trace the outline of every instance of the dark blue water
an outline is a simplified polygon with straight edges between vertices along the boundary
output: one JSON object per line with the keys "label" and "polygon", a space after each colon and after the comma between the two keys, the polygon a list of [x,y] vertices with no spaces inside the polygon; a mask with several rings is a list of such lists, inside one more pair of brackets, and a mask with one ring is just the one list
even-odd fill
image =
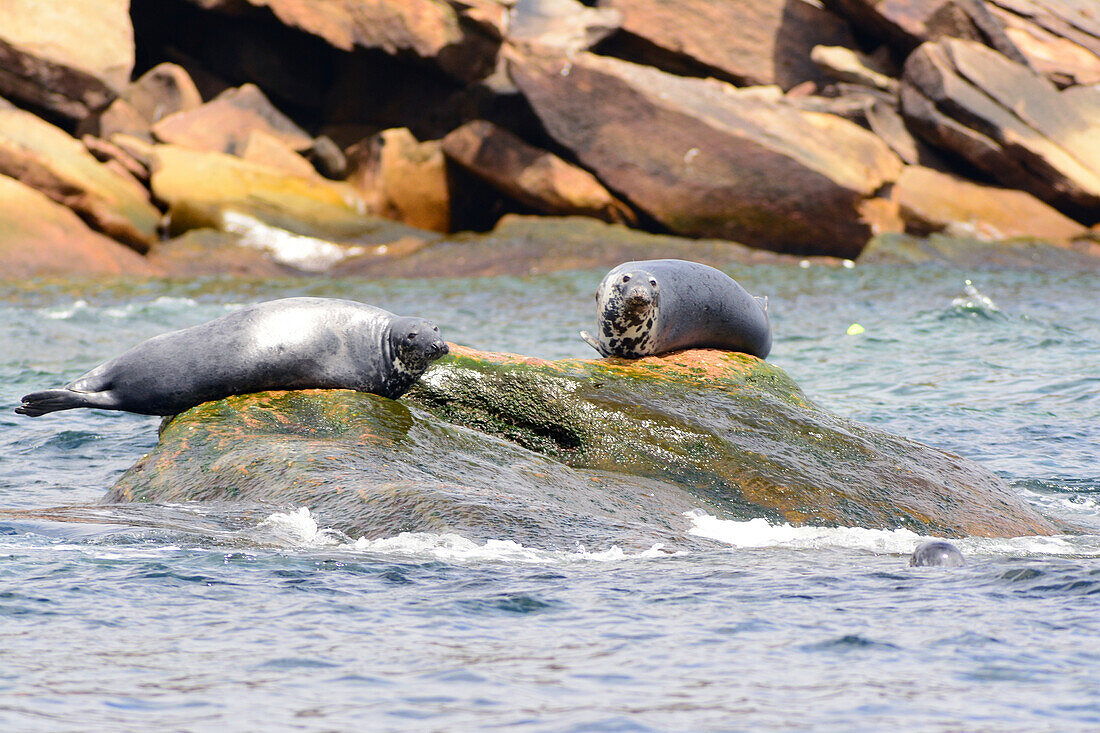
{"label": "dark blue water", "polygon": [[[79,523],[0,517],[0,730],[292,729],[455,730],[509,726],[537,730],[883,730],[1091,730],[1100,728],[1100,320],[1095,274],[816,267],[730,270],[753,293],[769,295],[777,340],[771,360],[788,371],[814,400],[836,413],[964,455],[998,472],[1041,510],[1091,529],[1085,536],[958,541],[969,562],[963,569],[908,568],[907,555],[922,538],[906,531],[776,526],[692,516],[693,532],[722,541],[728,549],[681,554],[536,550],[503,537],[485,544],[454,535],[404,535],[372,540],[343,536],[317,524],[305,506],[258,521],[215,507],[168,507],[143,526]],[[590,324],[593,290],[602,272],[537,277],[421,282],[193,282],[172,284],[0,286],[0,508],[31,509],[93,502],[156,441],[156,418],[81,410],[32,420],[10,413],[22,393],[65,382],[144,338],[213,318],[243,303],[295,294],[353,297],[404,314],[433,317],[452,342],[551,358],[594,355],[575,333]]]}

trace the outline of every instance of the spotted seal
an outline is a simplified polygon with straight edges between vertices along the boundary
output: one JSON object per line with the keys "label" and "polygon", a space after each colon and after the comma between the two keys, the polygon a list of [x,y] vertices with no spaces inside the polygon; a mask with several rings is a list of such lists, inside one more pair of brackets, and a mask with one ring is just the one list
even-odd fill
{"label": "spotted seal", "polygon": [[772,338],[766,300],[753,297],[734,280],[717,269],[698,263],[675,259],[626,262],[614,268],[604,277],[596,293],[597,309],[596,336],[582,330],[581,337],[602,355],[635,358],[689,348],[713,348],[742,352],[765,358],[770,351]]}
{"label": "spotted seal", "polygon": [[360,390],[395,399],[408,390],[434,360],[449,352],[435,324],[421,318],[400,317],[379,308],[350,300],[298,297],[254,304],[203,324],[151,338],[60,388],[31,393],[23,397],[15,412],[32,417],[55,411],[85,407],[158,415],[174,415],[195,405],[233,395],[276,389],[337,388]]}
{"label": "spotted seal", "polygon": [[925,541],[916,548],[910,559],[909,566],[933,566],[956,567],[965,565],[965,561],[960,551],[951,543],[941,540]]}

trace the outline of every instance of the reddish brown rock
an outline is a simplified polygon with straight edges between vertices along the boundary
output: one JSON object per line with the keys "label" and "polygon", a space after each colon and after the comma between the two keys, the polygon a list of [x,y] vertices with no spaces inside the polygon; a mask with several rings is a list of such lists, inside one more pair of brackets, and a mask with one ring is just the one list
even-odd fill
{"label": "reddish brown rock", "polygon": [[533,147],[508,131],[489,122],[480,120],[471,122],[449,134],[443,141],[443,152],[453,161],[507,195],[536,210],[551,214],[590,216],[610,222],[634,221],[633,213],[621,202],[615,199],[592,174],[546,151]]}
{"label": "reddish brown rock", "polygon": [[1064,244],[1087,235],[1086,228],[1025,192],[982,185],[923,167],[911,166],[906,168],[892,188],[891,198],[898,203],[908,232],[920,235],[943,232],[956,236],[985,241],[994,241],[1015,238],[1029,238]]}
{"label": "reddish brown rock", "polygon": [[42,2],[34,0],[5,0],[0,5],[0,94],[25,105],[48,110],[57,115],[78,121],[108,104],[128,83],[134,64],[134,43],[128,0],[67,0],[63,2]]}
{"label": "reddish brown rock", "polygon": [[416,227],[439,232],[449,232],[451,221],[451,194],[445,159],[439,141],[418,142],[407,128],[395,128],[381,133],[350,148],[348,152],[353,169],[347,181],[367,203],[370,210],[378,215]]}
{"label": "reddish brown rock", "polygon": [[290,229],[295,225],[309,227],[337,226],[362,219],[363,203],[349,186],[314,176],[307,178],[291,175],[279,169],[246,161],[225,154],[195,150],[173,145],[155,145],[152,150],[152,189],[157,198],[168,205],[173,232],[202,227],[227,228],[227,216],[240,217]]}
{"label": "reddish brown rock", "polygon": [[[449,2],[441,0],[329,0],[325,2],[310,2],[306,0],[246,0],[255,7],[267,7],[284,24],[321,38],[329,44],[343,51],[352,51],[357,48],[378,49],[392,55],[409,54],[433,61],[441,70],[457,79],[468,82],[484,77],[492,71],[505,23],[505,9],[512,4],[503,0],[469,0]],[[218,9],[233,13],[240,12],[241,0],[191,0],[206,9]]]}
{"label": "reddish brown rock", "polygon": [[871,58],[852,49],[840,46],[815,46],[810,53],[811,60],[821,68],[830,78],[835,80],[874,88],[895,96],[898,89],[898,81],[877,67]]}
{"label": "reddish brown rock", "polygon": [[619,10],[612,8],[589,8],[577,0],[525,0],[517,4],[511,14],[506,36],[511,43],[531,43],[546,47],[552,47],[564,52],[587,50],[619,28],[621,17]]}
{"label": "reddish brown rock", "polygon": [[855,42],[846,22],[832,13],[800,0],[755,0],[751,2],[715,2],[711,0],[600,0],[600,6],[620,10],[622,31],[608,41],[617,44],[616,55],[660,67],[672,72],[716,77],[742,85],[777,84],[786,90],[808,79],[823,85],[827,79],[809,58],[813,46],[854,46]]}
{"label": "reddish brown rock", "polygon": [[1006,187],[1021,188],[1085,223],[1100,221],[1100,118],[1087,111],[1087,99],[1065,96],[1043,76],[978,43],[951,39],[923,45],[908,58],[903,75],[902,109],[911,127],[932,144],[959,155]]}
{"label": "reddish brown rock", "polygon": [[1100,14],[1093,3],[1070,0],[989,0],[988,6],[1004,25],[1006,34],[1027,59],[1031,66],[1059,86],[1079,84],[1094,84],[1100,82]]}
{"label": "reddish brown rock", "polygon": [[161,119],[175,113],[196,109],[202,105],[203,100],[194,82],[186,70],[176,64],[162,63],[147,72],[124,89],[118,99],[99,115],[94,128],[98,137],[108,138],[117,132],[152,139],[150,128]]}
{"label": "reddish brown rock", "polygon": [[125,275],[151,276],[161,271],[132,250],[90,229],[68,208],[54,202],[44,195],[7,176],[0,175],[0,264],[0,277],[7,279],[20,279],[40,277],[95,277]]}
{"label": "reddish brown rock", "polygon": [[111,168],[97,161],[80,142],[62,130],[26,112],[19,110],[0,110],[0,173],[16,178],[74,210],[94,228],[142,252],[146,252],[156,239],[160,213],[149,201],[149,193],[142,185],[119,168]]}
{"label": "reddish brown rock", "polygon": [[509,70],[549,133],[612,190],[678,235],[718,237],[783,252],[856,256],[873,231],[862,210],[878,189],[900,174],[901,162],[880,139],[861,127],[832,115],[802,111],[784,102],[772,102],[715,80],[687,79],[610,58],[581,53],[567,60],[530,56],[516,57]]}
{"label": "reddish brown rock", "polygon": [[871,35],[887,40],[896,49],[899,58],[903,58],[914,48],[924,42],[947,38],[956,38],[970,40],[988,45],[1020,63],[1026,63],[1024,56],[1008,36],[1002,24],[983,0],[825,0],[826,5]]}
{"label": "reddish brown rock", "polygon": [[258,129],[251,132],[237,153],[240,159],[279,169],[293,176],[305,179],[316,178],[320,176],[310,162],[290,148],[280,139],[262,130]]}
{"label": "reddish brown rock", "polygon": [[292,150],[301,151],[309,149],[312,144],[312,137],[277,109],[267,98],[259,88],[252,84],[245,84],[240,87],[227,90],[209,102],[197,108],[182,111],[163,118],[151,128],[159,141],[199,150],[235,154],[242,150],[250,134],[257,129],[275,137]]}

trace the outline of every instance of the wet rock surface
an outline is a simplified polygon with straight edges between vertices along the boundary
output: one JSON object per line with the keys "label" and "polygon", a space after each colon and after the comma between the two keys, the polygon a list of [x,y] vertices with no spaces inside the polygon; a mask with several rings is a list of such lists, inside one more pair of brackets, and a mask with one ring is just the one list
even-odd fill
{"label": "wet rock surface", "polygon": [[994,475],[959,457],[843,420],[815,407],[781,369],[750,356],[717,351],[692,351],[641,360],[573,360],[550,362],[514,355],[479,352],[457,347],[399,402],[346,391],[311,391],[240,396],[198,406],[166,423],[157,448],[121,478],[104,502],[245,501],[308,507],[329,525],[354,536],[376,536],[403,530],[457,531],[473,539],[506,536],[536,547],[556,547],[565,542],[641,544],[675,540],[686,524],[682,513],[696,507],[723,518],[763,517],[798,524],[904,527],[940,535],[1010,536],[1054,533],[1056,527],[1029,507]]}

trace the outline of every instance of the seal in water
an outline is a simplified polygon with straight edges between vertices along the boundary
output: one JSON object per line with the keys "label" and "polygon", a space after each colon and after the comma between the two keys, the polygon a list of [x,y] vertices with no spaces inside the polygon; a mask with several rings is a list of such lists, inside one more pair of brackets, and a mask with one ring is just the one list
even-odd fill
{"label": "seal in water", "polygon": [[249,306],[207,323],[151,338],[60,388],[27,394],[15,411],[33,418],[54,411],[86,407],[158,415],[174,415],[198,404],[238,394],[270,390],[319,388],[352,389],[396,399],[408,390],[434,360],[449,352],[434,323],[420,318],[400,317],[379,308],[348,300],[302,297],[271,301]]}
{"label": "seal in water", "polygon": [[965,565],[965,561],[960,551],[951,543],[939,540],[924,542],[917,547],[910,558],[910,566],[933,566],[956,567]]}
{"label": "seal in water", "polygon": [[766,299],[754,298],[734,280],[717,269],[698,263],[674,259],[626,262],[612,269],[602,281],[597,291],[597,336],[582,330],[581,337],[602,355],[636,358],[690,348],[712,348],[743,352],[765,359],[770,351],[772,338]]}

